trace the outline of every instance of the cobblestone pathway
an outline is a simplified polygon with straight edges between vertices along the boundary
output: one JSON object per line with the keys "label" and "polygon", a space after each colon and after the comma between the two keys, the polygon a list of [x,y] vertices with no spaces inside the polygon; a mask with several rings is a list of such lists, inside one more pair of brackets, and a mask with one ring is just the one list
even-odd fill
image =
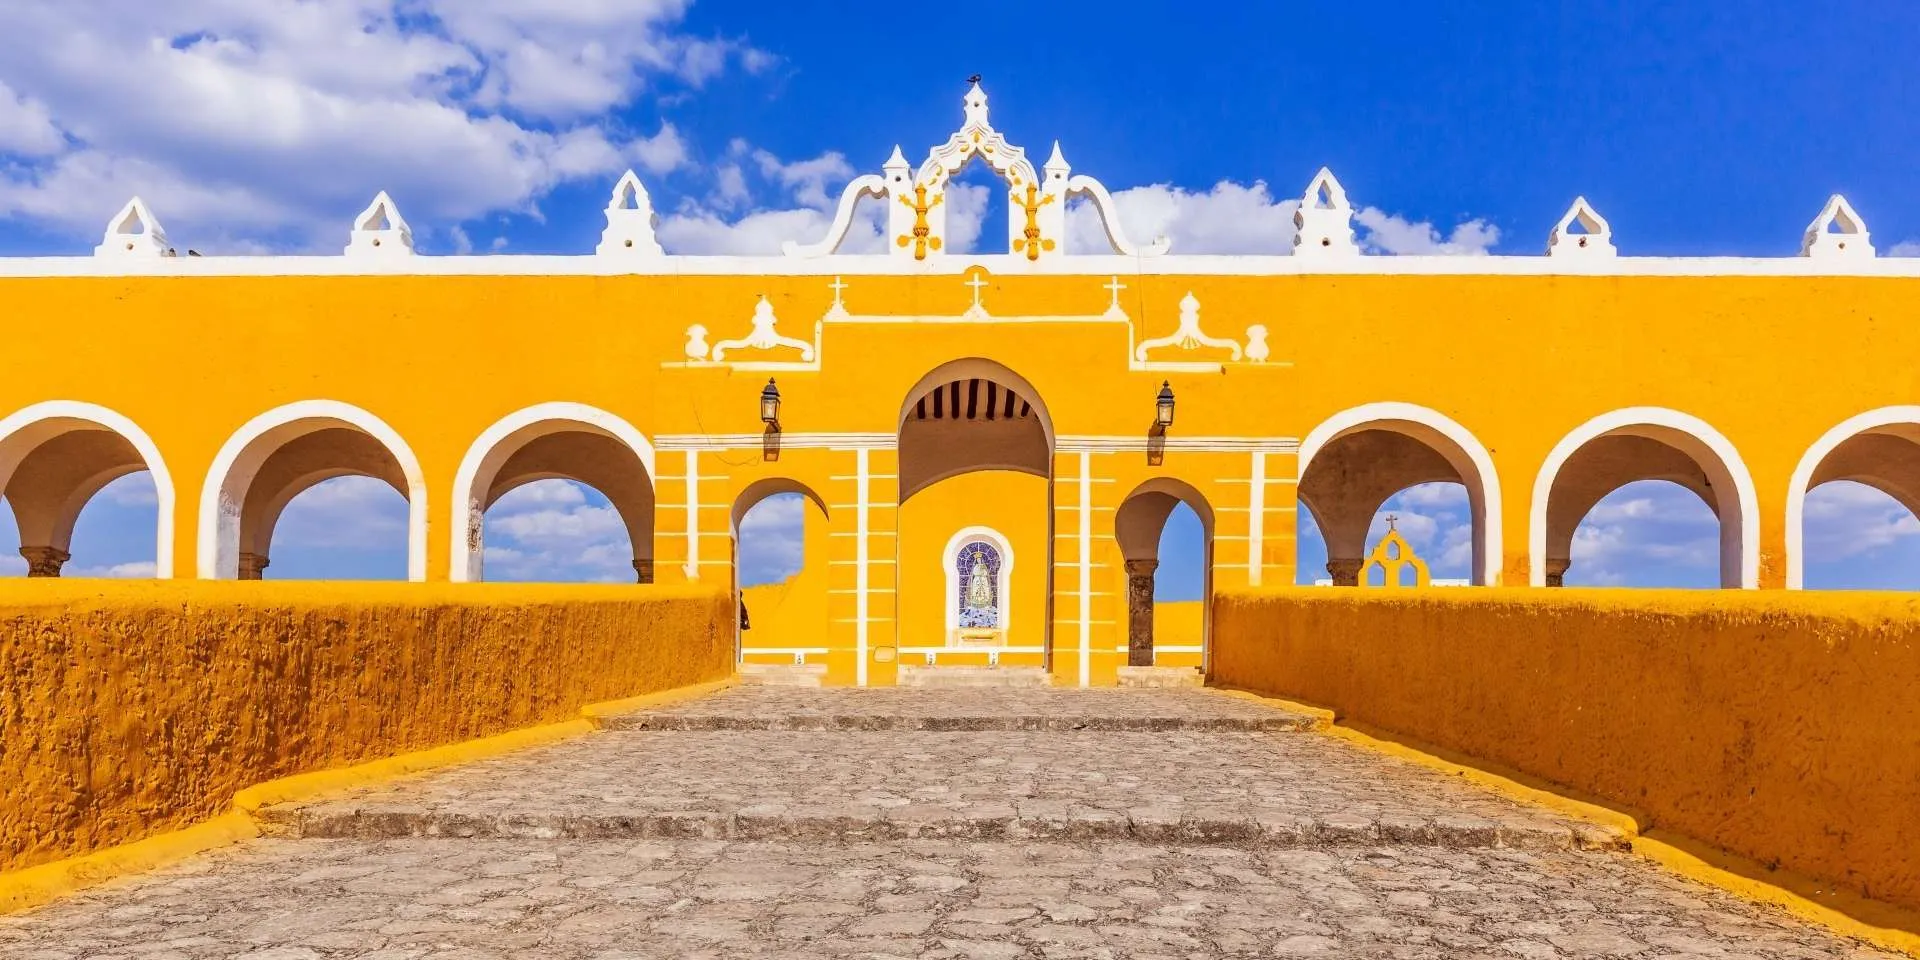
{"label": "cobblestone pathway", "polygon": [[1450,778],[1313,734],[1306,720],[1206,691],[818,691],[747,688],[619,724],[597,736],[422,777],[341,800],[273,813],[280,836],[225,850],[0,922],[0,957],[482,958],[771,957],[1885,957],[1608,850],[1611,835],[1482,793]]}

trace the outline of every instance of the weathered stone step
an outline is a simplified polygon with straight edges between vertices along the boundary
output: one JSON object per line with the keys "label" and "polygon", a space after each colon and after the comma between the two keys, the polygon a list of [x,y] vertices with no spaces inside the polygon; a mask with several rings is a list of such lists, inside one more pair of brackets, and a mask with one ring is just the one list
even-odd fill
{"label": "weathered stone step", "polygon": [[848,842],[892,842],[910,840],[995,840],[1130,841],[1156,844],[1283,848],[1365,845],[1596,851],[1628,849],[1627,839],[1610,827],[1576,823],[1509,823],[1468,816],[1380,819],[1351,816],[1294,816],[1260,819],[1155,816],[1150,813],[1125,816],[1067,810],[1035,815],[960,815],[945,811],[915,810],[908,816],[742,809],[738,811],[608,811],[592,813],[487,813],[384,804],[348,808],[337,804],[320,808],[268,807],[257,814],[266,832],[283,836],[338,839],[508,839],[575,840],[646,839],[785,840]]}
{"label": "weathered stone step", "polygon": [[1197,689],[1204,686],[1204,678],[1198,668],[1188,667],[1142,666],[1123,666],[1118,669],[1118,684],[1120,688],[1137,689]]}
{"label": "weathered stone step", "polygon": [[1024,689],[1051,687],[1052,677],[1041,667],[926,666],[903,664],[898,667],[897,682],[900,687],[926,689],[955,688],[1015,688]]}
{"label": "weathered stone step", "polygon": [[743,663],[738,668],[741,683],[748,685],[817,688],[822,686],[827,669],[824,664],[775,664]]}
{"label": "weathered stone step", "polygon": [[865,732],[1200,732],[1263,733],[1312,731],[1322,722],[1311,716],[1275,711],[1263,716],[1101,716],[1046,714],[950,714],[928,715],[857,713],[793,713],[781,714],[640,712],[604,718],[604,729],[627,731],[834,731]]}

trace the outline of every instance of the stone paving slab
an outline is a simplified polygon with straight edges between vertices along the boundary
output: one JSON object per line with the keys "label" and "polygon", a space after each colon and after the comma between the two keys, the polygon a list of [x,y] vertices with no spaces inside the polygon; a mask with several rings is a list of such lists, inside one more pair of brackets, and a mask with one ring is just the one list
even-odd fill
{"label": "stone paving slab", "polygon": [[1317,735],[1179,731],[1164,733],[927,733],[718,731],[714,732],[610,732],[457,768],[306,806],[270,808],[263,814],[277,830],[305,837],[719,838],[724,839],[1088,838],[1289,847],[1382,842],[1538,849],[1607,848],[1623,843],[1618,832],[1506,800],[1434,771]]}
{"label": "stone paving slab", "polygon": [[165,871],[93,890],[25,915],[0,918],[0,958],[404,958],[623,960],[634,958],[982,958],[1012,960],[1087,958],[1317,957],[1470,960],[1481,958],[1765,958],[1890,960],[1895,958],[1662,872],[1628,856],[1404,847],[1264,851],[1202,846],[1030,843],[797,844],[699,841],[489,842],[265,840],[194,859]]}
{"label": "stone paving slab", "polygon": [[810,688],[749,686],[734,688],[699,700],[607,718],[608,729],[696,731],[733,730],[834,731],[1192,731],[1259,732],[1303,731],[1317,728],[1319,719],[1211,690],[1177,689],[1148,690],[998,689]]}

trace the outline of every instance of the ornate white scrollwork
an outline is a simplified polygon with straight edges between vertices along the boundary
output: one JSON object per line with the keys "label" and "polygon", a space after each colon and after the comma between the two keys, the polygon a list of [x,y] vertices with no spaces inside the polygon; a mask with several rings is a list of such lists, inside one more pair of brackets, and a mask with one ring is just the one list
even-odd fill
{"label": "ornate white scrollwork", "polygon": [[1099,215],[1106,238],[1114,253],[1134,257],[1158,257],[1170,251],[1171,241],[1163,235],[1144,245],[1136,245],[1125,236],[1113,198],[1103,185],[1091,177],[1075,175],[1068,183],[1066,190],[1069,197],[1085,195],[1089,198]]}
{"label": "ornate white scrollwork", "polygon": [[724,340],[714,345],[711,356],[714,362],[722,362],[726,351],[749,348],[767,350],[782,346],[794,347],[800,350],[802,362],[811,362],[814,358],[815,348],[813,343],[780,335],[776,329],[777,320],[772,305],[764,295],[757,302],[752,323],[752,330],[746,338],[735,340]]}
{"label": "ornate white scrollwork", "polygon": [[876,175],[863,175],[852,181],[844,191],[825,239],[815,244],[803,244],[790,240],[782,242],[782,251],[786,256],[809,258],[832,255],[838,252],[851,228],[857,203],[863,196],[888,197],[887,179]]}
{"label": "ornate white scrollwork", "polygon": [[1173,347],[1191,351],[1203,346],[1227,349],[1231,350],[1231,360],[1238,361],[1242,356],[1242,349],[1239,343],[1231,339],[1215,338],[1204,333],[1200,326],[1199,303],[1190,291],[1180,302],[1180,313],[1178,329],[1171,335],[1142,341],[1136,348],[1135,360],[1146,362],[1150,350]]}

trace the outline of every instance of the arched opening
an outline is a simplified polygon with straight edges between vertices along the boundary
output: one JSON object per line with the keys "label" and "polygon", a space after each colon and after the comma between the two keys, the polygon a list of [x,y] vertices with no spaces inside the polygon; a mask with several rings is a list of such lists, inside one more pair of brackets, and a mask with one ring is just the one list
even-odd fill
{"label": "arched opening", "polygon": [[[257,579],[324,580],[407,580],[407,523],[409,508],[405,495],[387,478],[347,473],[317,482],[293,494],[269,523],[270,549],[261,553]],[[243,561],[242,572],[249,570]]]}
{"label": "arched opening", "polygon": [[[1534,585],[1562,585],[1575,559],[1576,530],[1605,501],[1609,506],[1601,520],[1613,519],[1613,510],[1650,515],[1660,492],[1641,487],[1608,501],[1607,496],[1637,481],[1657,480],[1680,486],[1704,504],[1717,520],[1715,566],[1721,587],[1756,587],[1758,579],[1757,503],[1751,478],[1731,444],[1710,426],[1688,415],[1660,408],[1632,408],[1598,416],[1571,433],[1553,449],[1535,482],[1530,537],[1530,575]],[[1685,545],[1677,539],[1663,548],[1678,549]]]}
{"label": "arched opening", "polygon": [[[1030,382],[1003,365],[973,357],[944,364],[921,379],[904,399],[899,420],[896,603],[902,663],[917,655],[931,666],[941,662],[1045,666],[1050,653],[1053,431],[1048,413]],[[968,605],[975,597],[955,583],[998,582],[1004,576],[1004,588],[992,586],[993,609]],[[955,538],[968,531],[992,533],[981,550],[960,555]],[[972,568],[984,564],[988,572],[977,578]],[[967,625],[994,618],[994,627]]]}
{"label": "arched opening", "polygon": [[[337,401],[304,401],[277,408],[248,422],[228,440],[216,457],[202,493],[200,513],[199,576],[209,579],[262,579],[271,562],[276,529],[296,497],[337,478],[360,477],[385,485],[407,501],[404,535],[407,579],[425,580],[426,487],[416,457],[395,431],[369,412]],[[334,483],[304,499],[304,509],[344,508],[344,515],[355,519],[354,529],[380,530],[378,488],[370,483]],[[340,568],[339,560],[303,558],[294,575],[348,576],[366,572]],[[324,553],[343,546],[355,551],[377,551],[375,535],[362,532],[352,541],[331,540],[316,548]],[[371,501],[373,512],[354,512]]]}
{"label": "arched opening", "polygon": [[1175,665],[1167,655],[1197,655],[1203,667],[1207,641],[1211,582],[1214,512],[1205,497],[1188,483],[1170,478],[1154,478],[1131,491],[1115,513],[1115,532],[1125,565],[1127,584],[1127,639],[1128,667]]}
{"label": "arched opening", "polygon": [[[1385,533],[1390,513],[1421,520],[1399,530],[1419,551],[1435,550],[1465,561],[1464,578],[1477,585],[1496,585],[1500,582],[1501,500],[1498,478],[1485,447],[1458,423],[1435,411],[1405,403],[1378,403],[1338,413],[1308,435],[1300,450],[1301,477],[1297,494],[1305,516],[1299,520],[1299,578],[1316,583],[1321,568],[1332,585],[1356,586],[1370,549]],[[1450,519],[1443,530],[1439,516],[1443,512]],[[1313,552],[1316,546],[1323,552],[1324,561]]]}
{"label": "arched opening", "polygon": [[[0,569],[40,578],[66,575],[171,577],[172,573],[174,487],[169,473],[150,437],[124,417],[103,407],[71,401],[55,401],[31,406],[0,421],[0,498],[7,503],[19,546]],[[83,529],[77,566],[66,566],[75,556],[76,533],[84,510],[91,521],[103,508],[131,526],[153,530],[153,540],[121,534],[114,523],[97,533]]]}
{"label": "arched opening", "polygon": [[1804,454],[1790,482],[1786,514],[1787,587],[1791,588],[1920,589],[1920,474],[1920,406],[1887,407],[1856,416],[1829,430]]}
{"label": "arched opening", "polygon": [[[452,523],[453,581],[482,581],[487,556],[513,568],[507,573],[529,579],[552,579],[568,569],[590,570],[578,578],[653,581],[654,451],[649,441],[624,420],[599,409],[571,403],[547,403],[516,412],[489,426],[468,450],[456,476]],[[518,549],[507,544],[490,550],[486,545],[489,511],[504,501],[511,515],[530,507],[544,519],[567,513],[595,530],[595,537],[549,541],[553,549],[537,564],[503,551]],[[499,529],[535,534],[537,525],[510,523]],[[614,533],[624,531],[628,546],[623,554]],[[522,489],[528,490],[510,502],[503,499]],[[571,481],[566,486],[545,481]]]}
{"label": "arched opening", "polygon": [[808,662],[827,653],[829,574],[826,561],[828,506],[811,487],[787,478],[766,478],[752,483],[736,497],[732,511],[735,581],[740,611],[737,651],[742,662],[788,663],[824,672],[824,666]]}

